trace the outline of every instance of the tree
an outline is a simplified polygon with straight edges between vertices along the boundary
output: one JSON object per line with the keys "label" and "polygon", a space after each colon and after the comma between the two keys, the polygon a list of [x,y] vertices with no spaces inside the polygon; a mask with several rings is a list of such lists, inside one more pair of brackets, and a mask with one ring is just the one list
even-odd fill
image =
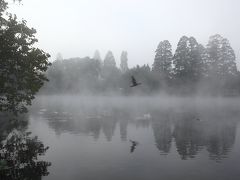
{"label": "tree", "polygon": [[97,60],[101,62],[102,60],[100,54],[100,53],[97,49],[94,53],[93,59]]}
{"label": "tree", "polygon": [[231,46],[229,42],[226,38],[224,38],[218,34],[211,36],[207,45],[207,49],[209,56],[209,74],[210,72],[212,76],[225,77],[229,75],[231,76],[231,75],[235,76],[237,73],[236,61],[236,57],[234,51]]}
{"label": "tree", "polygon": [[209,58],[207,50],[203,45],[199,44],[198,49],[199,53],[201,57],[201,64],[202,62],[201,67],[201,76],[204,78],[208,77],[209,73],[208,75],[209,60]]}
{"label": "tree", "polygon": [[0,0],[0,15],[1,25],[5,20],[2,15],[3,15],[3,14],[7,8],[7,2],[4,0]]}
{"label": "tree", "polygon": [[123,51],[120,58],[121,63],[120,64],[120,68],[122,72],[123,73],[124,73],[129,70],[128,65],[128,60],[127,55],[128,55],[126,51]]}
{"label": "tree", "polygon": [[236,57],[234,51],[231,46],[229,42],[226,38],[224,38],[218,34],[211,36],[207,45],[207,50],[209,58],[208,67],[208,76],[214,91],[214,93],[218,92],[226,94],[233,93],[234,89],[236,90],[236,86],[235,85],[237,82],[238,77],[238,73],[236,65]]}
{"label": "tree", "polygon": [[153,69],[153,71],[159,74],[161,79],[165,80],[170,78],[170,76],[172,68],[172,48],[170,42],[167,40],[165,40],[160,42],[155,52],[156,52],[154,60]]}
{"label": "tree", "polygon": [[63,59],[63,57],[61,53],[57,53],[56,58],[57,61],[62,61]]}
{"label": "tree", "polygon": [[184,36],[182,37],[181,37],[177,45],[177,48],[174,55],[173,59],[174,71],[173,70],[175,79],[180,79],[185,77],[186,75],[187,77],[187,64],[190,64],[187,61],[189,60],[188,55],[188,50],[187,45],[188,37]]}
{"label": "tree", "polygon": [[115,59],[112,52],[110,51],[108,51],[106,55],[104,60],[102,69],[101,76],[103,80],[102,84],[104,85],[103,88],[106,91],[114,91],[116,92],[119,87],[120,72],[116,65]]}
{"label": "tree", "polygon": [[195,82],[199,81],[203,76],[204,72],[204,66],[203,62],[204,54],[201,53],[204,53],[203,48],[202,50],[203,46],[202,45],[198,43],[194,37],[190,37],[189,40],[189,51],[190,67],[191,71],[190,72],[192,75],[192,80]]}
{"label": "tree", "polygon": [[47,62],[50,55],[46,53],[42,50],[33,46],[37,41],[35,37],[36,30],[32,28],[27,27],[25,20],[17,21],[17,17],[12,15],[6,15],[5,12],[7,8],[7,4],[4,0],[0,0],[0,68],[0,111],[7,111],[12,112],[15,114],[26,112],[27,110],[26,106],[31,104],[31,102],[34,98],[34,96],[42,86],[47,79],[44,73],[50,65],[51,63]]}
{"label": "tree", "polygon": [[191,37],[189,38],[185,36],[183,36],[180,40],[177,46],[177,48],[173,58],[173,63],[174,67],[173,71],[175,79],[180,82],[183,83],[192,83],[197,81],[202,76],[203,70],[203,63],[201,51],[203,51],[202,46],[198,44],[195,38]]}
{"label": "tree", "polygon": [[112,52],[110,51],[108,51],[104,59],[104,66],[107,67],[116,67],[116,64],[115,59]]}
{"label": "tree", "polygon": [[102,61],[100,54],[100,53],[97,49],[94,54],[93,59],[95,60],[98,67],[98,71],[99,77],[100,78],[101,69],[103,64]]}

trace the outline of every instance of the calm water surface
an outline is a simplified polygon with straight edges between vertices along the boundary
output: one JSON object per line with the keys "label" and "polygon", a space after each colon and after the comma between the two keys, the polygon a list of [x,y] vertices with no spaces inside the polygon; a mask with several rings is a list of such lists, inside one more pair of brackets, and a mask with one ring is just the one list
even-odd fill
{"label": "calm water surface", "polygon": [[96,98],[64,97],[52,96],[54,97],[42,97],[37,99],[30,111],[28,129],[33,135],[37,135],[44,145],[49,147],[42,159],[52,163],[48,168],[49,175],[42,178],[46,180],[97,180],[102,179],[106,180],[119,179],[131,180],[136,179],[145,180],[149,179],[154,180],[164,179],[162,180],[199,180],[213,180],[211,179],[224,180],[229,179],[234,180],[238,180],[240,176],[240,132],[239,127],[240,107],[240,99],[232,98],[217,98],[211,99],[203,98]]}

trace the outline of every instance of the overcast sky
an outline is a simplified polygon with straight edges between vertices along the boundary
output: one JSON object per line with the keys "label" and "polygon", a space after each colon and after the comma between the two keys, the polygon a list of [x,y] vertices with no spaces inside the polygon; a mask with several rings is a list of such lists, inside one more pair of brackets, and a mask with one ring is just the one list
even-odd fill
{"label": "overcast sky", "polygon": [[11,8],[9,11],[16,13],[18,17],[27,20],[29,26],[34,27],[37,31],[38,45],[52,56],[51,61],[55,59],[58,52],[62,54],[63,58],[93,56],[94,50],[99,49],[102,59],[108,50],[112,50],[118,65],[120,56],[122,49],[128,52],[129,63],[130,67],[137,64],[141,65],[146,63],[153,65],[154,52],[159,42],[166,39],[170,41],[174,50],[179,39],[183,35],[195,37],[199,43],[206,45],[209,36],[217,33],[229,39],[239,61],[240,47],[240,0],[22,0],[23,5],[18,5],[10,4]]}

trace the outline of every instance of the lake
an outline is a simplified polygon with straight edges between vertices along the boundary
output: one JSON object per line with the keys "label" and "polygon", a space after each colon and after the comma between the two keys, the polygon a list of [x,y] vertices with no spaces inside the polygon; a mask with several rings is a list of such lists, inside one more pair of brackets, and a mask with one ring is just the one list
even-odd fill
{"label": "lake", "polygon": [[27,117],[29,122],[25,130],[37,137],[49,149],[39,158],[51,164],[47,168],[48,173],[43,174],[42,179],[49,180],[96,180],[100,179],[109,180],[131,180],[135,179],[142,180],[162,180],[210,180],[214,179],[221,180],[238,180],[240,176],[239,166],[240,162],[240,128],[239,124],[240,110],[240,98],[212,98],[190,97],[181,98],[175,97],[91,97],[65,96],[43,96],[35,99]]}

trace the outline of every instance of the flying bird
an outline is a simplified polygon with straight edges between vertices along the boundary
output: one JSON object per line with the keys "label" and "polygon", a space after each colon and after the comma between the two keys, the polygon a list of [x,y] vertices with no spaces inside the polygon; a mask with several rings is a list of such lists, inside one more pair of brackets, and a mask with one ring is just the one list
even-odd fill
{"label": "flying bird", "polygon": [[132,85],[129,87],[134,87],[140,85],[142,83],[137,82],[135,78],[133,77],[135,76],[131,76]]}

